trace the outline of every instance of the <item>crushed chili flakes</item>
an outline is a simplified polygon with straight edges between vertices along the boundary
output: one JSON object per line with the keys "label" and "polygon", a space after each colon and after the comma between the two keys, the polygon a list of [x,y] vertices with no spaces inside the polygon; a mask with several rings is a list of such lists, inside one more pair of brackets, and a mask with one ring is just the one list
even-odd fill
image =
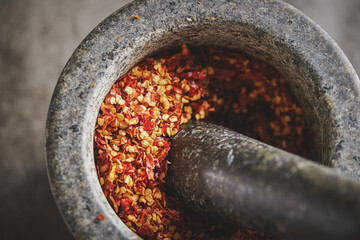
{"label": "crushed chili flakes", "polygon": [[135,15],[134,18],[139,19],[139,16],[137,15]]}
{"label": "crushed chili flakes", "polygon": [[120,36],[119,37],[118,35],[117,40],[120,40]]}
{"label": "crushed chili flakes", "polygon": [[95,88],[96,86],[96,84],[93,84],[92,87]]}
{"label": "crushed chili flakes", "polygon": [[145,239],[266,239],[267,237],[254,231],[238,229],[224,224],[202,219],[188,212],[181,202],[174,197],[166,195],[163,183],[167,172],[167,155],[171,145],[169,138],[177,133],[181,124],[193,119],[204,119],[230,128],[273,145],[301,155],[306,155],[303,136],[304,126],[301,110],[294,102],[280,74],[273,68],[257,60],[232,50],[218,49],[200,47],[189,50],[184,44],[179,52],[164,52],[156,58],[149,58],[135,67],[115,83],[102,104],[98,115],[94,139],[97,174],[104,193],[114,210],[129,228]]}

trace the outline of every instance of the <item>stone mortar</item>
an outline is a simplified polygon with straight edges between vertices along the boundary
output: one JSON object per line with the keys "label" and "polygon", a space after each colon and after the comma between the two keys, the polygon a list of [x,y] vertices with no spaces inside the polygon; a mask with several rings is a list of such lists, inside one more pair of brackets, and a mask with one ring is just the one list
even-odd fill
{"label": "stone mortar", "polygon": [[[339,172],[356,179],[360,179],[360,96],[360,83],[354,69],[339,47],[318,25],[292,6],[280,1],[270,0],[207,0],[199,4],[193,0],[137,0],[116,11],[96,27],[84,40],[75,51],[65,66],[56,86],[49,109],[46,130],[46,148],[48,173],[54,197],[67,225],[77,239],[140,239],[137,235],[127,228],[114,212],[104,196],[96,174],[93,151],[93,137],[96,118],[102,101],[114,82],[121,76],[147,56],[166,48],[171,48],[184,43],[194,45],[210,45],[235,48],[268,62],[278,69],[284,76],[292,92],[303,109],[307,124],[314,136],[313,158],[323,164],[331,166]],[[97,215],[102,213],[105,217],[104,221],[97,221]],[[128,19],[136,15],[140,17]]]}

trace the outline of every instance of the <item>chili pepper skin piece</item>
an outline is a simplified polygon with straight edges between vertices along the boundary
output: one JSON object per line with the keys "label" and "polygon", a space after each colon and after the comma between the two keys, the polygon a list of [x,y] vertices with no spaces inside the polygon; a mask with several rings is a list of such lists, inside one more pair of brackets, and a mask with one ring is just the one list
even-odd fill
{"label": "chili pepper skin piece", "polygon": [[97,220],[101,221],[105,220],[105,216],[102,214],[100,214],[97,216]]}

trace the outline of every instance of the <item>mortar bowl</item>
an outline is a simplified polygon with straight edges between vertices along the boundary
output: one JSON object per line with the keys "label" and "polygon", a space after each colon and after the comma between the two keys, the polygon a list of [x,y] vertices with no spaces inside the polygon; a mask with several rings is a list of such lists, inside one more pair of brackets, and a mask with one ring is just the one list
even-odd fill
{"label": "mortar bowl", "polygon": [[[298,10],[290,5],[280,1],[256,0],[208,0],[200,4],[196,1],[137,0],[116,11],[97,26],[83,41],[74,52],[61,73],[50,104],[46,128],[46,144],[47,166],[51,188],[58,207],[69,229],[77,239],[141,239],[121,221],[105,198],[96,174],[93,145],[94,128],[101,103],[117,79],[146,57],[162,50],[185,44],[194,45],[209,45],[237,49],[272,65],[282,73],[292,93],[303,110],[307,126],[313,137],[313,144],[310,157],[322,164],[330,166],[340,173],[355,179],[360,179],[360,84],[359,79],[349,61],[339,47],[320,27]],[[106,219],[100,222],[97,218],[102,213]]]}

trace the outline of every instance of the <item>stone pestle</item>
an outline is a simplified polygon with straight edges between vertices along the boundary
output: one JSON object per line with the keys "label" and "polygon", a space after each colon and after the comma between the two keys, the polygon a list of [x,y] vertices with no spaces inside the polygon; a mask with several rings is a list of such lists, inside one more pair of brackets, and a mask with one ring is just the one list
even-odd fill
{"label": "stone pestle", "polygon": [[256,230],[279,238],[290,239],[360,239],[360,183],[337,173],[330,168],[279,149],[219,126],[208,123],[191,121],[182,125],[179,132],[172,138],[172,145],[169,155],[170,164],[166,181],[168,190],[183,201],[186,205],[197,213],[236,225]]}

